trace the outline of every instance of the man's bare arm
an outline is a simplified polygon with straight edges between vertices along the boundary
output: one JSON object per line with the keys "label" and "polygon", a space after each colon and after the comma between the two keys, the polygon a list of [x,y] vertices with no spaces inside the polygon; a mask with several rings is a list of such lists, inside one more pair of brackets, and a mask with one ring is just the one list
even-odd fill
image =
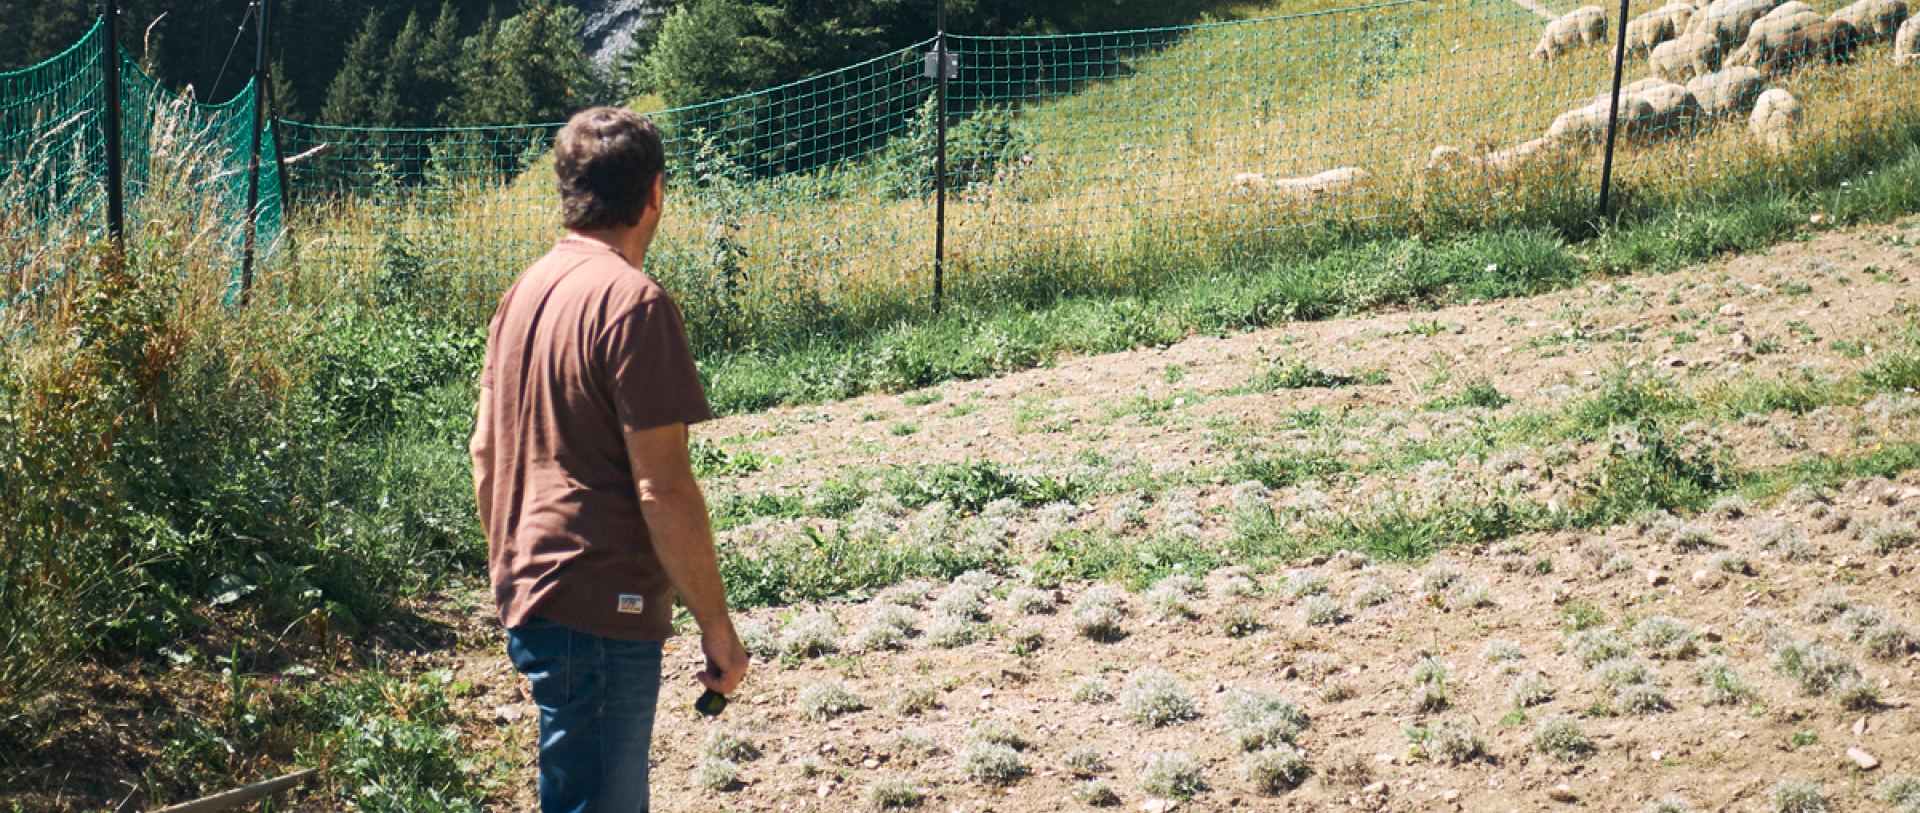
{"label": "man's bare arm", "polygon": [[493,459],[492,435],[489,429],[490,415],[489,398],[486,390],[482,388],[477,409],[475,429],[469,448],[473,469],[473,477],[479,516],[483,530],[490,519],[490,505]]}
{"label": "man's bare arm", "polygon": [[749,658],[732,625],[713,540],[706,502],[692,472],[686,425],[673,425],[626,433],[625,438],[643,516],[666,575],[702,630],[702,642],[710,669],[698,677],[705,686],[723,694],[732,694],[745,674]]}

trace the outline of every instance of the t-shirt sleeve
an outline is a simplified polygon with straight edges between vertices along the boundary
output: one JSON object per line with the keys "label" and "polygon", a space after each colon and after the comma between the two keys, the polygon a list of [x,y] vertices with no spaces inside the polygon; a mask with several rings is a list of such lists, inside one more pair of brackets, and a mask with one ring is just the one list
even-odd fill
{"label": "t-shirt sleeve", "polygon": [[608,383],[622,432],[631,432],[679,423],[691,424],[711,420],[713,416],[691,354],[687,333],[679,309],[668,296],[661,294],[642,301],[623,318],[610,325],[606,338]]}

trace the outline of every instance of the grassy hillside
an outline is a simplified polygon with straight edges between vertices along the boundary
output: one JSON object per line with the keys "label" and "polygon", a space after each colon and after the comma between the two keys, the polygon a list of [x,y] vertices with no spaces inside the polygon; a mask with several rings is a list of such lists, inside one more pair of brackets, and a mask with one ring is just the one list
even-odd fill
{"label": "grassy hillside", "polygon": [[[1443,144],[1479,159],[1544,134],[1557,115],[1590,102],[1611,80],[1610,47],[1592,43],[1544,66],[1526,59],[1543,21],[1509,0],[1475,0],[1342,9],[1292,4],[1285,16],[1172,30],[1006,40],[954,39],[966,70],[952,89],[955,109],[970,111],[951,128],[944,290],[948,307],[1043,302],[1056,295],[1124,293],[1174,281],[1217,277],[1279,255],[1312,257],[1353,241],[1412,234],[1438,238],[1484,228],[1535,228],[1580,241],[1599,233],[1596,207],[1602,158],[1598,143],[1573,143],[1528,166],[1429,170],[1430,151]],[[918,78],[917,55],[903,54],[849,70],[832,84],[799,86],[727,105],[659,113],[679,153],[670,209],[650,269],[681,296],[707,358],[849,339],[930,311],[935,251],[930,84]],[[1615,158],[1614,217],[1623,225],[1760,194],[1824,188],[1911,143],[1918,112],[1882,42],[1865,48],[1852,65],[1805,67],[1768,82],[1795,93],[1804,121],[1790,150],[1774,154],[1757,145],[1745,115],[1628,135]],[[547,172],[536,156],[528,173],[508,187],[474,187],[454,162],[417,191],[372,194],[375,205],[330,210],[301,229],[306,280],[343,293],[379,291],[389,283],[396,240],[426,267],[427,305],[478,319],[511,276],[552,234]],[[746,109],[863,116],[904,110],[891,137],[865,153],[816,170],[767,178],[749,171],[752,157],[799,135],[748,129]],[[1314,191],[1272,187],[1341,167],[1361,171],[1352,185]],[[1648,75],[1643,57],[1627,65],[1627,82]]]}

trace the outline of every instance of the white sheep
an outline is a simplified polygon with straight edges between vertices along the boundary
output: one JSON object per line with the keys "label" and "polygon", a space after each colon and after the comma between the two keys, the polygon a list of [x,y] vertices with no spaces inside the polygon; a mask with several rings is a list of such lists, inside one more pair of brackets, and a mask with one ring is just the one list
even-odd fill
{"label": "white sheep", "polygon": [[1796,134],[1801,116],[1800,103],[1787,91],[1780,88],[1771,88],[1762,93],[1757,99],[1750,123],[1752,133],[1759,144],[1771,152],[1780,153],[1789,149]]}
{"label": "white sheep", "polygon": [[1682,85],[1668,84],[1642,91],[1637,95],[1652,107],[1652,114],[1637,128],[1638,132],[1660,140],[1672,138],[1681,135],[1686,127],[1700,117],[1701,107],[1695,96]]}
{"label": "white sheep", "polygon": [[[1610,98],[1601,98],[1588,105],[1565,112],[1556,117],[1546,134],[1545,138],[1556,143],[1571,142],[1576,144],[1601,142],[1605,139],[1609,117]],[[1654,116],[1654,107],[1638,94],[1623,94],[1620,99],[1620,132],[1627,136],[1637,135]]]}
{"label": "white sheep", "polygon": [[1295,199],[1308,199],[1345,194],[1359,181],[1367,177],[1367,172],[1355,167],[1341,167],[1303,178],[1293,178],[1276,180],[1273,185],[1276,191]]}
{"label": "white sheep", "polygon": [[1692,32],[1656,46],[1649,57],[1650,70],[1655,74],[1672,81],[1683,82],[1693,77],[1710,73],[1716,69],[1724,46],[1721,40],[1711,32]]}
{"label": "white sheep", "polygon": [[1909,17],[1909,8],[1903,0],[1860,0],[1833,14],[1831,19],[1846,21],[1858,31],[1861,45],[1883,41],[1894,37],[1895,33]]}
{"label": "white sheep", "polygon": [[[1626,95],[1637,94],[1654,89],[1673,85],[1674,83],[1659,77],[1653,76],[1634,81],[1622,87],[1621,94]],[[1608,93],[1595,97],[1595,102],[1608,97]]]}
{"label": "white sheep", "polygon": [[1759,70],[1749,67],[1734,67],[1691,79],[1686,86],[1687,90],[1694,95],[1703,117],[1712,118],[1743,112],[1750,107],[1762,89],[1763,75]]}
{"label": "white sheep", "polygon": [[1745,42],[1726,59],[1724,65],[1732,67],[1751,67],[1771,71],[1778,57],[1808,28],[1824,21],[1822,16],[1811,10],[1787,14],[1771,14],[1753,24]]}
{"label": "white sheep", "polygon": [[1476,161],[1479,165],[1497,172],[1516,172],[1542,162],[1551,156],[1558,147],[1558,143],[1551,138],[1543,137],[1518,144],[1507,149],[1494,151]]}
{"label": "white sheep", "polygon": [[1684,32],[1695,10],[1692,5],[1682,2],[1675,2],[1638,16],[1629,22],[1627,29],[1627,45],[1629,54],[1638,55],[1651,50],[1654,46],[1674,38]]}
{"label": "white sheep", "polygon": [[1548,23],[1536,47],[1530,52],[1529,57],[1538,62],[1551,62],[1562,53],[1580,45],[1604,41],[1607,28],[1607,20],[1605,12],[1597,6],[1584,6]]}
{"label": "white sheep", "polygon": [[1460,149],[1449,145],[1442,144],[1436,146],[1430,152],[1425,167],[1428,172],[1437,172],[1451,170],[1464,161],[1465,157]]}
{"label": "white sheep", "polygon": [[1689,24],[1688,33],[1708,33],[1717,38],[1723,51],[1746,39],[1752,25],[1783,4],[1787,0],[1715,0],[1706,9],[1694,15]]}
{"label": "white sheep", "polygon": [[1903,65],[1920,63],[1920,15],[1909,18],[1898,30],[1896,35],[1893,60],[1896,65]]}
{"label": "white sheep", "polygon": [[1777,18],[1799,13],[1814,11],[1808,4],[1799,0],[1789,0],[1766,14],[1761,19]]}
{"label": "white sheep", "polygon": [[1229,189],[1235,191],[1252,191],[1265,188],[1267,183],[1264,175],[1260,173],[1242,172],[1235,175],[1229,185]]}

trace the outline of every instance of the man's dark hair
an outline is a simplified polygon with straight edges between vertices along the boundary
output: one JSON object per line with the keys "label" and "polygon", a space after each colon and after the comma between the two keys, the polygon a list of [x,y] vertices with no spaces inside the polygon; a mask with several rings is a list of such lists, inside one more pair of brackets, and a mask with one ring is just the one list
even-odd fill
{"label": "man's dark hair", "polygon": [[658,129],[651,120],[627,109],[597,106],[575,114],[555,138],[555,167],[561,200],[561,222],[569,230],[596,230],[634,226],[639,222],[656,179],[665,171],[664,150]]}

